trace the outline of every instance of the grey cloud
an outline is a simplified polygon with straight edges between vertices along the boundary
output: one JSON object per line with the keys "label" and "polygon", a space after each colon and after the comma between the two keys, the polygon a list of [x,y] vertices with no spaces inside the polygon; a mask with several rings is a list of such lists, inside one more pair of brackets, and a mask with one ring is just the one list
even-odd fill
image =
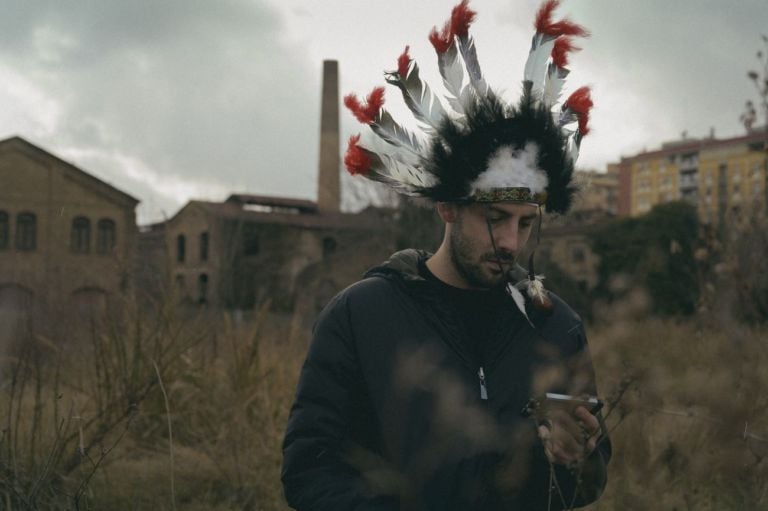
{"label": "grey cloud", "polygon": [[657,0],[632,1],[628,0],[600,1],[582,1],[568,4],[594,35],[589,43],[594,62],[601,62],[605,73],[614,77],[620,85],[644,98],[650,109],[665,117],[680,130],[689,129],[696,135],[705,135],[711,125],[730,135],[739,129],[737,119],[743,102],[750,93],[746,72],[760,43],[760,33],[765,31],[765,22],[768,18],[768,4],[762,0],[752,0],[731,4],[712,0],[672,2]]}
{"label": "grey cloud", "polygon": [[[93,147],[118,151],[142,161],[155,172],[204,182],[213,180],[256,193],[277,193],[310,196],[314,193],[314,168],[307,170],[307,154],[316,151],[318,74],[320,64],[306,61],[301,50],[281,40],[281,19],[263,3],[242,1],[151,1],[111,2],[93,1],[74,4],[61,2],[21,2],[0,21],[0,57],[57,99],[63,110],[55,142],[58,147]],[[121,178],[118,163],[107,169],[117,183],[134,187],[128,193],[146,192],[146,186]]]}

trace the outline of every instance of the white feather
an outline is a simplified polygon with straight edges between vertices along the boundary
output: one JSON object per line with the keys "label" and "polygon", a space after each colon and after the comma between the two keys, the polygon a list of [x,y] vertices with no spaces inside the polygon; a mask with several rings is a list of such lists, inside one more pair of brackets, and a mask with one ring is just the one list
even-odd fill
{"label": "white feather", "polygon": [[578,158],[579,152],[579,147],[576,141],[576,135],[575,133],[567,137],[566,149],[566,153],[572,162],[576,162]]}
{"label": "white feather", "polygon": [[567,128],[567,125],[577,123],[578,121],[578,116],[574,111],[567,107],[563,107],[559,114],[558,121],[558,126],[564,131],[568,130],[567,133],[572,133],[576,131],[575,128],[571,129]]}
{"label": "white feather", "polygon": [[478,96],[486,96],[488,89],[487,84],[483,78],[478,59],[474,39],[469,36],[459,36],[458,39],[460,51],[465,64],[470,83]]}
{"label": "white feather", "polygon": [[402,150],[390,153],[376,152],[365,144],[357,144],[360,148],[364,150],[371,160],[371,173],[365,176],[374,180],[383,182],[395,188],[402,193],[415,194],[420,189],[431,187],[436,184],[436,177],[423,169],[420,161],[414,162],[413,154]]}
{"label": "white feather", "polygon": [[547,71],[547,67],[555,41],[555,38],[537,33],[534,37],[532,47],[525,65],[524,76],[524,81],[531,83],[531,89],[532,95],[535,100],[541,100],[543,93],[545,79]]}
{"label": "white feather", "polygon": [[407,150],[419,156],[422,156],[422,148],[420,140],[417,136],[401,126],[395,121],[387,111],[382,108],[377,114],[373,122],[370,126],[373,132],[388,143]]}
{"label": "white feather", "polygon": [[508,283],[506,287],[507,293],[511,296],[517,307],[532,327],[534,326],[527,314],[525,306],[525,299],[522,293],[512,284]]}
{"label": "white feather", "polygon": [[407,77],[403,78],[397,72],[385,73],[385,81],[396,86],[401,90],[405,103],[417,119],[425,125],[424,129],[429,132],[433,129],[437,128],[445,116],[445,111],[437,96],[431,90],[428,84],[420,79],[418,66],[414,60],[409,71]]}
{"label": "white feather", "polygon": [[446,98],[453,109],[458,113],[463,114],[465,110],[461,101],[462,95],[462,88],[464,77],[463,64],[462,66],[455,43],[445,52],[438,55],[438,66],[446,89],[450,95]]}
{"label": "white feather", "polygon": [[542,99],[544,104],[549,108],[553,106],[558,102],[567,77],[570,71],[565,68],[560,68],[554,65],[554,63],[550,62],[547,70]]}
{"label": "white feather", "polygon": [[394,157],[389,155],[381,155],[382,159],[389,170],[389,175],[397,181],[411,187],[428,187],[435,184],[435,177],[424,171],[422,168],[407,164],[398,160]]}

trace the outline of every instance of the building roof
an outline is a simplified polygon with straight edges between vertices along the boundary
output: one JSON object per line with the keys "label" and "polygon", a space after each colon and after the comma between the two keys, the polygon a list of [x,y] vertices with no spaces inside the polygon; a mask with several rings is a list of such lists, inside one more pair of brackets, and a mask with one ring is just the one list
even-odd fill
{"label": "building roof", "polygon": [[673,141],[663,144],[661,149],[650,151],[644,151],[632,156],[622,157],[621,163],[629,163],[640,160],[651,159],[679,154],[688,153],[746,143],[763,142],[768,140],[768,132],[763,129],[750,131],[747,135],[723,139],[709,138]]}
{"label": "building roof", "polygon": [[21,152],[30,157],[45,160],[52,162],[64,170],[73,180],[97,193],[107,195],[116,201],[127,205],[133,208],[140,202],[139,200],[104,181],[34,144],[18,136],[14,136],[0,141],[0,151],[15,150]]}
{"label": "building roof", "polygon": [[618,183],[618,172],[613,171],[609,172],[589,171],[578,171],[573,174],[575,180],[579,183],[591,185],[593,184],[606,185],[614,185]]}
{"label": "building roof", "polygon": [[[337,212],[299,212],[297,207],[293,212],[283,206],[277,206],[272,211],[252,210],[247,207],[253,203],[235,201],[227,199],[223,202],[216,202],[197,200],[190,201],[175,214],[168,222],[172,222],[190,208],[200,208],[216,218],[231,220],[266,224],[290,226],[309,229],[373,229],[380,228],[383,220],[388,216],[389,211],[378,208],[368,208],[356,214]],[[290,199],[274,198],[278,201],[293,201],[301,203],[310,201]],[[286,205],[292,202],[279,202]]]}
{"label": "building roof", "polygon": [[225,202],[247,205],[264,206],[268,208],[285,209],[295,209],[302,213],[314,213],[318,211],[318,207],[316,202],[307,200],[247,194],[232,194],[227,198]]}

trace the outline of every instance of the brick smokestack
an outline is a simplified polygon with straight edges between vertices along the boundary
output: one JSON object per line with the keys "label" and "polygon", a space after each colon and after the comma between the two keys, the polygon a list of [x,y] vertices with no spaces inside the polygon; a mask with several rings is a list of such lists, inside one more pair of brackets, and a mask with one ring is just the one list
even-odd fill
{"label": "brick smokestack", "polygon": [[323,212],[338,212],[340,208],[340,147],[339,114],[338,71],[338,62],[334,60],[324,60],[323,65],[323,73],[321,117],[318,184],[318,209]]}

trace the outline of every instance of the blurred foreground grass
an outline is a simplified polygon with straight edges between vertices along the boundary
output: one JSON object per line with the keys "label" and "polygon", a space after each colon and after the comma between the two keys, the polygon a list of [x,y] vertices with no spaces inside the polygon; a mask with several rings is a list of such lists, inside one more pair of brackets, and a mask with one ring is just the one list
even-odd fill
{"label": "blurred foreground grass", "polygon": [[[263,310],[251,321],[238,327],[223,317],[180,318],[164,308],[149,320],[146,314],[123,314],[131,319],[90,326],[71,338],[54,340],[32,333],[2,359],[0,369],[0,509],[197,510],[286,510],[279,481],[280,443],[309,333],[296,318],[275,318]],[[590,328],[590,344],[601,391],[609,402],[607,421],[614,445],[608,490],[592,510],[635,509],[768,509],[768,371],[768,331],[704,317],[679,322],[646,318],[641,301],[598,314],[605,326]]]}

